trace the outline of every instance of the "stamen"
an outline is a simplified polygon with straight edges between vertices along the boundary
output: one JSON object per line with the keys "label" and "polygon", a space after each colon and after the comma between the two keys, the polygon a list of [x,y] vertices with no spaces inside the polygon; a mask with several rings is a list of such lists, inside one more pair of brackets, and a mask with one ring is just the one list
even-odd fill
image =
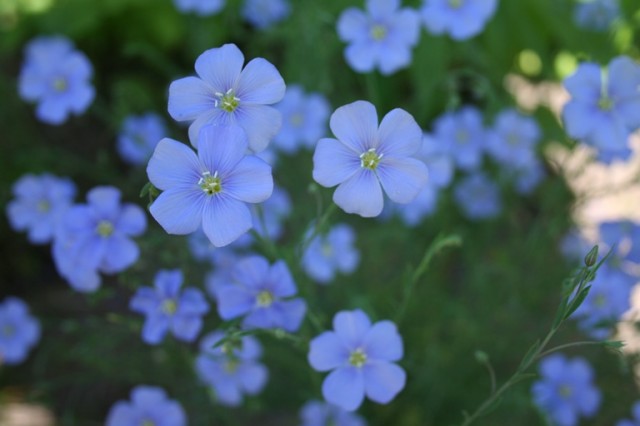
{"label": "stamen", "polygon": [[378,154],[375,148],[371,148],[359,156],[361,160],[361,167],[366,168],[371,170],[375,170],[383,157],[383,154]]}
{"label": "stamen", "polygon": [[352,352],[351,353],[349,357],[349,364],[358,368],[362,367],[366,362],[367,360],[367,356],[362,348],[358,348]]}

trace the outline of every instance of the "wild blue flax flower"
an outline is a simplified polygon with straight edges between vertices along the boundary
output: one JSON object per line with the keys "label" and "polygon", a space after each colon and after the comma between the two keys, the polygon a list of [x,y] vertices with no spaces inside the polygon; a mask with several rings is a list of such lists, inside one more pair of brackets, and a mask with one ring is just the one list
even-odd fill
{"label": "wild blue flax flower", "polygon": [[262,58],[254,58],[243,68],[244,56],[235,44],[226,44],[221,47],[207,50],[198,57],[195,63],[195,70],[199,77],[187,77],[172,82],[169,89],[168,112],[175,120],[192,122],[189,128],[189,138],[193,146],[198,148],[200,129],[207,124],[224,125],[237,125],[246,133],[250,150],[257,152],[262,151],[279,131],[281,124],[281,113],[270,105],[279,102],[285,94],[285,83],[277,69],[269,62]]}
{"label": "wild blue flax flower", "polygon": [[263,389],[268,379],[268,371],[264,365],[259,362],[262,352],[262,348],[258,340],[251,336],[244,336],[238,341],[229,341],[215,348],[214,347],[224,336],[223,331],[216,331],[206,335],[200,342],[200,352],[195,362],[195,369],[201,381],[214,389],[216,398],[221,404],[229,406],[239,406],[243,401],[244,395],[255,395]]}
{"label": "wild blue flax flower", "polygon": [[620,264],[627,260],[636,263],[640,263],[640,225],[628,220],[618,220],[616,221],[608,221],[600,223],[599,231],[600,241],[613,250],[612,257],[609,263],[613,263]]}
{"label": "wild blue flax flower", "polygon": [[210,16],[219,13],[224,7],[226,3],[226,0],[174,0],[175,7],[182,13],[193,13],[200,16]]}
{"label": "wild blue flax flower", "polygon": [[168,138],[161,140],[148,164],[147,173],[151,183],[163,191],[150,207],[150,213],[169,234],[183,235],[193,233],[201,226],[213,245],[220,248],[231,243],[252,228],[252,217],[249,207],[245,204],[262,202],[269,198],[273,190],[273,182],[270,166],[258,157],[245,155],[248,146],[245,133],[236,126],[218,126],[208,125],[201,130],[198,154],[184,144]]}
{"label": "wild blue flax flower", "polygon": [[522,155],[520,163],[511,168],[505,166],[502,170],[513,182],[516,192],[522,195],[530,194],[540,183],[544,178],[546,174],[543,163],[537,157],[532,151],[529,155]]}
{"label": "wild blue flax flower", "polygon": [[94,99],[95,91],[90,82],[93,72],[91,64],[83,53],[74,49],[73,43],[67,38],[61,36],[38,37],[29,43],[25,49],[25,58],[19,77],[18,87],[20,96],[26,101],[37,102],[36,115],[43,122],[56,125],[63,123],[71,113],[80,114],[85,111]]}
{"label": "wild blue flax flower", "polygon": [[366,426],[364,419],[355,413],[346,411],[337,406],[316,400],[310,400],[301,408],[300,415],[302,422],[302,426],[325,426],[329,425],[340,426]]}
{"label": "wild blue flax flower", "polygon": [[385,404],[389,402],[404,388],[406,377],[405,371],[395,363],[403,357],[403,342],[394,323],[390,321],[380,321],[372,324],[366,314],[360,310],[342,311],[336,314],[333,320],[334,331],[324,332],[311,341],[308,359],[313,369],[323,372],[332,371],[323,382],[322,393],[326,401],[348,411],[355,411],[362,403],[365,395],[375,402]]}
{"label": "wild blue flax flower", "polygon": [[18,364],[25,360],[29,352],[40,338],[40,323],[29,313],[29,309],[25,302],[16,297],[7,297],[0,305],[0,367],[4,364],[11,365]]}
{"label": "wild blue flax flower", "polygon": [[603,32],[609,30],[614,22],[621,17],[621,12],[618,0],[590,0],[588,1],[576,2],[573,16],[576,24],[582,28],[598,32]]}
{"label": "wild blue flax flower", "polygon": [[639,426],[640,424],[640,401],[638,401],[632,406],[632,410],[633,420],[625,419],[621,420],[616,423],[616,426]]}
{"label": "wild blue flax flower", "polygon": [[190,342],[195,340],[202,327],[203,322],[202,318],[209,310],[209,306],[202,292],[198,288],[190,287],[180,290],[183,282],[183,273],[179,270],[160,270],[156,275],[154,281],[154,287],[140,287],[130,301],[130,309],[146,316],[142,332],[143,341],[149,344],[159,344],[169,330],[177,339]]}
{"label": "wild blue flax flower", "polygon": [[425,0],[421,12],[427,31],[435,35],[448,34],[455,40],[462,40],[470,38],[480,33],[484,28],[489,19],[494,15],[498,5],[498,0]]}
{"label": "wild blue flax flower", "polygon": [[359,252],[355,246],[355,241],[356,235],[354,229],[345,224],[337,224],[330,229],[326,234],[319,234],[315,236],[308,246],[302,258],[302,266],[306,273],[317,282],[321,284],[328,284],[333,280],[337,272],[348,274],[352,273],[358,265],[360,258]]}
{"label": "wild blue flax flower", "polygon": [[252,209],[253,225],[257,233],[263,237],[274,241],[281,237],[284,230],[283,225],[284,220],[291,214],[291,199],[285,190],[279,186],[275,186],[272,195],[263,203],[259,205],[253,205]]}
{"label": "wild blue flax flower", "polygon": [[117,141],[117,150],[121,157],[127,162],[134,165],[146,164],[157,144],[167,133],[164,121],[158,114],[152,113],[148,113],[137,116],[132,115],[125,118],[119,135]]}
{"label": "wild blue flax flower", "polygon": [[167,397],[166,393],[162,388],[144,385],[140,385],[131,390],[131,402],[127,401],[119,401],[112,406],[108,414],[106,421],[106,426],[187,426],[187,417],[180,403]]}
{"label": "wild blue flax flower", "polygon": [[499,113],[492,128],[487,132],[486,145],[487,152],[500,164],[513,169],[521,167],[528,163],[533,152],[541,136],[540,128],[534,119],[524,115],[513,109],[507,109]]}
{"label": "wild blue flax flower", "polygon": [[386,114],[379,125],[375,106],[365,101],[358,101],[338,108],[331,116],[330,127],[336,138],[323,138],[318,142],[313,158],[314,163],[313,178],[321,185],[327,187],[338,186],[333,196],[334,202],[346,212],[358,214],[364,217],[374,217],[379,215],[383,208],[383,190],[390,199],[398,203],[408,203],[414,199],[427,182],[427,168],[425,164],[412,156],[420,149],[422,141],[422,131],[410,114],[398,107]]}
{"label": "wild blue flax flower", "polygon": [[579,417],[589,418],[594,416],[599,408],[601,400],[601,393],[593,383],[594,374],[592,368],[587,361],[578,357],[569,360],[562,354],[556,353],[543,358],[539,364],[540,380],[534,382],[531,390],[534,402],[557,426],[574,426],[579,424]]}
{"label": "wild blue flax flower", "polygon": [[250,24],[256,28],[262,30],[266,29],[286,19],[291,13],[291,8],[289,0],[244,0],[244,3],[241,12],[244,19]]}
{"label": "wild blue flax flower", "polygon": [[266,259],[260,256],[250,256],[238,262],[232,271],[231,282],[217,289],[218,310],[220,316],[224,321],[244,316],[243,327],[248,328],[281,328],[290,332],[297,331],[306,313],[306,304],[302,298],[291,298],[297,294],[296,286],[285,262],[280,260],[271,265]]}
{"label": "wild blue flax flower", "polygon": [[468,171],[474,170],[480,167],[483,153],[486,147],[486,131],[483,123],[483,119],[482,115],[478,109],[470,106],[466,106],[457,111],[446,113],[437,118],[434,124],[433,132],[430,136],[435,142],[439,148],[439,151],[449,156],[459,168]]}
{"label": "wild blue flax flower", "polygon": [[366,12],[356,8],[346,9],[339,17],[337,27],[338,34],[341,40],[349,44],[345,50],[345,58],[350,67],[361,73],[366,73],[378,69],[383,75],[388,75],[408,66],[412,59],[412,48],[418,43],[420,28],[419,15],[415,10],[408,8],[400,8],[400,0],[366,0]]}
{"label": "wild blue flax flower", "polygon": [[7,204],[7,214],[11,227],[17,231],[27,231],[29,241],[34,244],[42,244],[50,242],[54,236],[61,219],[72,204],[76,189],[72,181],[67,178],[62,178],[45,173],[40,175],[26,174],[12,185],[12,192],[15,198]]}
{"label": "wild blue flax flower", "polygon": [[486,219],[495,217],[499,215],[502,209],[499,187],[485,175],[481,173],[475,173],[464,178],[457,184],[454,190],[454,198],[457,203],[466,217],[470,219]]}

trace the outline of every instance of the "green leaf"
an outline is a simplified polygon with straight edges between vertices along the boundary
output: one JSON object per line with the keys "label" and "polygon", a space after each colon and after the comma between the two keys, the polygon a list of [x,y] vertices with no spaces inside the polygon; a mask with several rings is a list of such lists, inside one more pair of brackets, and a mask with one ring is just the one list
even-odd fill
{"label": "green leaf", "polygon": [[540,348],[541,342],[539,338],[530,348],[525,355],[522,360],[518,368],[518,372],[524,371],[530,364],[533,359],[537,354]]}
{"label": "green leaf", "polygon": [[592,285],[588,285],[581,290],[578,294],[570,303],[563,318],[564,319],[569,318],[571,314],[577,310],[583,302],[587,296]]}

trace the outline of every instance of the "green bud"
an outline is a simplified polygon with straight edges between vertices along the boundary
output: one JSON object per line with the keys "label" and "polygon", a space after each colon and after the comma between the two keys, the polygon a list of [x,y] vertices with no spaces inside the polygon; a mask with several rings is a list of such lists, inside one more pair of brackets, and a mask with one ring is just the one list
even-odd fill
{"label": "green bud", "polygon": [[598,247],[596,244],[589,252],[584,258],[584,262],[587,267],[590,267],[596,264],[598,255]]}
{"label": "green bud", "polygon": [[474,354],[475,359],[480,363],[483,364],[487,363],[489,361],[489,357],[487,353],[483,351],[479,350],[476,350]]}

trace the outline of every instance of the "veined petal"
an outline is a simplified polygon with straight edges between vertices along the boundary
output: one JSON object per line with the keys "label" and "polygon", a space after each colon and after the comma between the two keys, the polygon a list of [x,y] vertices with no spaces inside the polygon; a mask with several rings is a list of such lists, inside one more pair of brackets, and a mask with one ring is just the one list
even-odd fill
{"label": "veined petal", "polygon": [[214,89],[214,92],[224,93],[228,90],[235,87],[244,63],[244,56],[235,44],[226,44],[220,47],[207,50],[198,57],[195,64],[195,70],[200,77]]}
{"label": "veined petal", "polygon": [[377,147],[378,137],[378,119],[376,110],[374,105],[366,101],[357,101],[338,108],[332,115],[330,121],[330,127],[337,139],[351,149],[358,155],[368,150],[368,149]]}
{"label": "veined petal", "polygon": [[336,314],[333,320],[333,326],[335,331],[338,336],[348,348],[349,350],[353,350],[361,346],[362,346],[365,336],[371,327],[371,323],[367,315],[362,310],[354,310],[352,311],[342,311]]}
{"label": "veined petal", "polygon": [[373,360],[396,361],[402,358],[403,354],[403,344],[402,339],[398,332],[395,324],[390,321],[379,321],[374,324],[365,335],[363,345],[368,357]]}
{"label": "veined petal", "polygon": [[214,196],[216,198],[205,204],[202,220],[203,230],[213,245],[217,247],[225,246],[229,244],[251,229],[252,225],[252,220],[249,208],[242,202],[234,199],[221,193]]}
{"label": "veined petal", "polygon": [[320,372],[332,370],[341,366],[348,366],[349,351],[336,333],[327,331],[314,338],[310,343],[310,348],[308,356],[308,360],[312,368]]}
{"label": "veined petal", "polygon": [[172,118],[178,121],[189,121],[194,120],[203,114],[215,108],[215,99],[214,94],[215,90],[202,80],[195,77],[186,77],[172,82],[169,87],[168,111]]}
{"label": "veined petal", "polygon": [[367,15],[363,11],[356,8],[348,8],[342,12],[338,20],[337,27],[337,31],[339,36],[342,41],[361,41],[369,39],[369,24]]}
{"label": "veined petal", "polygon": [[314,167],[313,172],[313,177],[316,182],[326,187],[331,187],[343,182],[348,179],[361,169],[359,155],[337,140],[330,138],[323,138],[318,142],[313,158]]}
{"label": "veined petal", "polygon": [[402,157],[413,155],[421,148],[422,142],[422,132],[412,115],[402,109],[396,108],[385,115],[380,124],[378,133],[379,139],[379,143],[377,151],[385,156]]}
{"label": "veined petal", "polygon": [[230,196],[241,201],[253,203],[263,202],[270,197],[273,191],[273,180],[271,168],[265,161],[255,156],[246,156],[238,163],[231,173],[226,176],[223,181],[223,191]]}
{"label": "veined petal", "polygon": [[399,203],[408,203],[414,199],[426,184],[428,179],[428,173],[426,165],[421,161],[414,158],[406,157],[408,158],[383,158],[377,169],[377,175],[388,197],[392,200]]}
{"label": "veined petal", "polygon": [[377,177],[374,173],[368,170],[361,169],[354,175],[339,185],[334,193],[333,198],[334,202],[347,213],[354,213],[364,217],[373,217],[377,216],[382,212],[383,206],[383,196],[381,187]]}
{"label": "veined petal", "polygon": [[149,208],[151,214],[167,233],[171,234],[184,235],[196,231],[202,222],[205,202],[207,195],[196,186],[194,189],[175,188],[164,191],[153,203]]}
{"label": "veined petal", "polygon": [[147,167],[147,174],[152,184],[163,191],[177,186],[187,186],[191,185],[196,186],[204,169],[195,152],[187,146],[175,140],[164,138],[157,145]]}
{"label": "veined petal", "polygon": [[379,403],[384,404],[389,402],[404,388],[406,380],[406,374],[404,370],[396,364],[384,362],[369,363],[363,367],[364,387],[366,395],[372,400]]}
{"label": "veined petal", "polygon": [[248,138],[249,148],[256,153],[263,151],[280,130],[282,118],[281,113],[276,109],[270,106],[255,104],[241,104],[235,112],[235,118],[237,123],[243,128],[246,133]]}
{"label": "veined petal", "polygon": [[239,261],[235,266],[232,273],[233,282],[234,281],[250,289],[257,290],[262,289],[265,278],[268,275],[270,267],[268,262],[263,256],[250,256]]}
{"label": "veined petal", "polygon": [[242,103],[273,104],[280,101],[283,97],[285,93],[285,84],[283,78],[273,64],[262,58],[255,58],[249,62],[241,72],[237,87],[237,96]]}
{"label": "veined petal", "polygon": [[245,133],[240,127],[233,125],[227,126],[207,125],[202,128],[199,135],[198,154],[201,162],[211,174],[218,172],[223,179],[225,174],[233,170],[240,160],[245,156],[248,145]]}
{"label": "veined petal", "polygon": [[202,114],[194,121],[190,125],[188,130],[189,140],[192,146],[197,149],[201,129],[207,125],[216,125],[220,126],[231,125],[235,123],[235,119],[233,115],[226,112],[219,108],[215,108]]}
{"label": "veined petal", "polygon": [[342,367],[335,370],[327,376],[323,383],[322,390],[323,395],[326,401],[347,411],[354,411],[361,405],[364,398],[364,381],[361,369],[353,367]]}

